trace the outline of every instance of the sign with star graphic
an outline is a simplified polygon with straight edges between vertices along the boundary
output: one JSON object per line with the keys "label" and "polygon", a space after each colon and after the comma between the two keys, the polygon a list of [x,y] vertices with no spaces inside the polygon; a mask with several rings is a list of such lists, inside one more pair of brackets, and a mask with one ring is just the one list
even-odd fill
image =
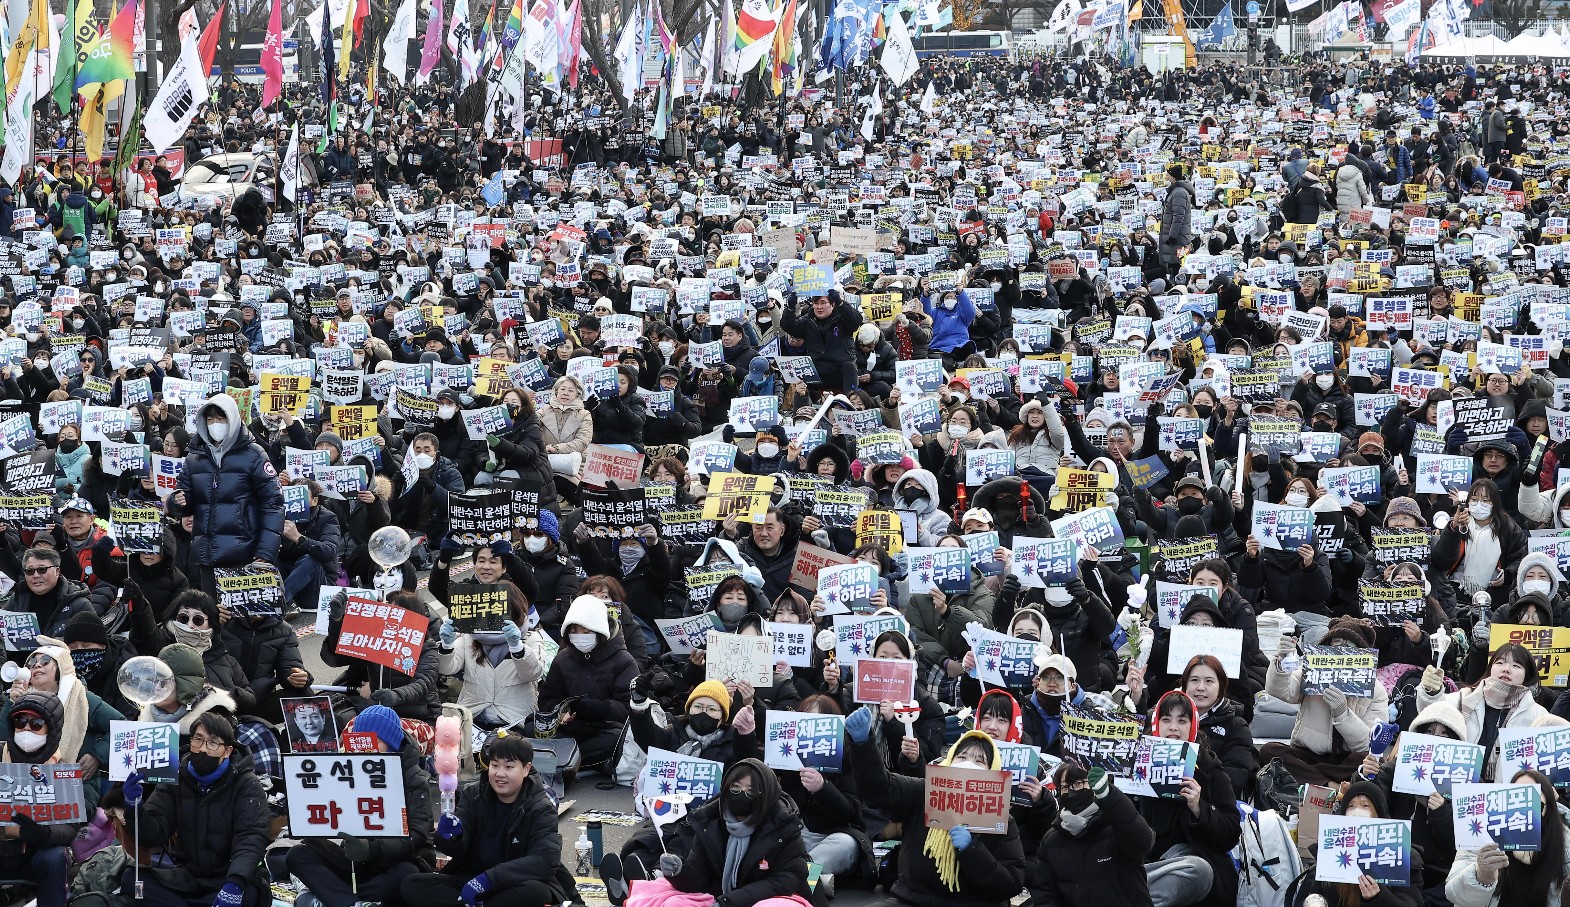
{"label": "sign with star graphic", "polygon": [[837,615],[833,618],[836,637],[835,658],[842,665],[852,665],[859,658],[871,656],[876,638],[883,633],[892,630],[908,635],[910,631],[908,622],[899,614],[874,614],[865,616],[851,615]]}
{"label": "sign with star graphic", "polygon": [[879,589],[877,566],[857,561],[849,563],[826,566],[818,571],[818,593],[826,605],[824,613],[829,615],[871,611],[871,595]]}
{"label": "sign with star graphic", "polygon": [[656,748],[650,748],[647,762],[640,776],[640,791],[645,798],[656,798],[681,793],[691,795],[693,807],[717,795],[723,779],[724,763]]}
{"label": "sign with star graphic", "polygon": [[1457,784],[1454,789],[1453,808],[1455,843],[1457,848],[1476,851],[1491,842],[1506,851],[1536,851],[1541,849],[1542,806],[1541,791],[1535,783],[1500,784]]}
{"label": "sign with star graphic", "polygon": [[1214,601],[1218,600],[1218,591],[1215,587],[1170,583],[1157,580],[1155,584],[1156,612],[1160,626],[1168,628],[1180,625],[1182,612],[1195,595],[1206,595]]}
{"label": "sign with star graphic", "polygon": [[770,710],[766,714],[765,739],[765,765],[776,770],[799,770],[812,767],[822,772],[836,773],[841,771],[844,754],[844,717],[839,715],[807,714]]}
{"label": "sign with star graphic", "polygon": [[1077,574],[1077,543],[1071,538],[1034,538],[1016,537],[1013,552],[1013,558],[1010,573],[1019,579],[1022,588],[1043,588],[1064,585]]}
{"label": "sign with star graphic", "polygon": [[1279,550],[1292,551],[1303,545],[1313,544],[1314,536],[1314,513],[1307,508],[1299,508],[1276,505],[1256,500],[1253,505],[1251,533],[1259,542],[1261,547]]}
{"label": "sign with star graphic", "polygon": [[1035,675],[1034,657],[1041,643],[1034,640],[1020,639],[995,632],[976,622],[969,622],[962,634],[975,656],[976,666],[972,673],[977,679],[994,686],[1015,689],[1027,689],[1032,685]]}
{"label": "sign with star graphic", "polygon": [[1117,779],[1118,788],[1131,795],[1155,798],[1180,798],[1183,779],[1193,777],[1198,754],[1198,745],[1192,742],[1145,735],[1139,741],[1130,777]]}
{"label": "sign with star graphic", "polygon": [[909,587],[909,595],[930,594],[935,588],[950,596],[969,592],[971,587],[970,552],[968,548],[945,547],[923,548],[907,548]]}
{"label": "sign with star graphic", "polygon": [[1524,769],[1532,769],[1541,773],[1557,786],[1570,783],[1570,726],[1543,728],[1501,728],[1498,737],[1499,754],[1494,776],[1509,778]]}
{"label": "sign with star graphic", "polygon": [[142,773],[150,781],[172,782],[178,779],[179,742],[177,725],[151,722],[129,721],[111,721],[110,736],[111,750],[109,764],[110,781],[124,781],[132,771]]}
{"label": "sign with star graphic", "polygon": [[1319,856],[1315,870],[1315,881],[1357,884],[1361,876],[1367,875],[1380,885],[1409,886],[1412,853],[1410,821],[1338,816],[1325,816],[1320,818],[1319,835]]}
{"label": "sign with star graphic", "polygon": [[1401,733],[1397,744],[1396,763],[1392,786],[1394,792],[1424,796],[1436,792],[1451,797],[1453,785],[1475,783],[1479,779],[1484,752],[1481,746],[1432,735],[1409,732]]}

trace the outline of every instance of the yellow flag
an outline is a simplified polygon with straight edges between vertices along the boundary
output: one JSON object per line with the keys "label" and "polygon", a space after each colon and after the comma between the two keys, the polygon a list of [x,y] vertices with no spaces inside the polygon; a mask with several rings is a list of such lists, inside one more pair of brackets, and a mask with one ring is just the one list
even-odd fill
{"label": "yellow flag", "polygon": [[346,9],[340,48],[340,67],[339,78],[346,79],[349,73],[350,63],[353,47],[353,33],[352,29],[355,11],[354,5],[351,3]]}
{"label": "yellow flag", "polygon": [[47,0],[33,0],[27,21],[19,33],[6,62],[6,90],[8,99],[16,90],[27,64],[27,58],[35,48],[48,48],[50,31],[48,25],[50,14]]}
{"label": "yellow flag", "polygon": [[80,129],[84,137],[87,160],[93,162],[101,161],[106,127],[106,108],[110,101],[124,94],[126,80],[115,79],[105,83],[95,83],[98,87],[86,86],[82,92],[83,108],[80,120]]}

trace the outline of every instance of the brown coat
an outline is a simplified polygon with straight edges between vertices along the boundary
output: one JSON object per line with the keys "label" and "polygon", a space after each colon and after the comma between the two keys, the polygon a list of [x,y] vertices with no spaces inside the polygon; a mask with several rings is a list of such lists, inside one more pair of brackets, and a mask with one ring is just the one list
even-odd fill
{"label": "brown coat", "polygon": [[[578,402],[569,407],[553,401],[549,404],[540,408],[538,412],[542,443],[546,445],[548,452],[565,453],[585,453],[593,436],[592,415]],[[558,449],[551,451],[553,444]]]}

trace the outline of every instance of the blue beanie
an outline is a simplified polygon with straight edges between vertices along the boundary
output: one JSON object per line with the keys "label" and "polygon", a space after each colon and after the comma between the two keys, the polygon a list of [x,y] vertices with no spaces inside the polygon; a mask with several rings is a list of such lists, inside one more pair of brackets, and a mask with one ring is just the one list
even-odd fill
{"label": "blue beanie", "polygon": [[373,733],[377,735],[378,740],[386,744],[391,751],[398,751],[401,747],[405,736],[399,717],[393,709],[384,705],[374,705],[361,712],[353,721],[353,731],[360,733]]}
{"label": "blue beanie", "polygon": [[549,536],[553,542],[560,543],[559,524],[558,519],[552,511],[542,508],[539,515],[539,530]]}

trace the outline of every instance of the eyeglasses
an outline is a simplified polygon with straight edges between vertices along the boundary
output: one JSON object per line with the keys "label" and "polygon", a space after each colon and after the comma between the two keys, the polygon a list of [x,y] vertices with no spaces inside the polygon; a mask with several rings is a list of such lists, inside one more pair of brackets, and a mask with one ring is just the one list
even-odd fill
{"label": "eyeglasses", "polygon": [[45,576],[55,567],[51,566],[24,569],[25,576]]}
{"label": "eyeglasses", "polygon": [[193,627],[202,627],[206,625],[207,621],[207,614],[200,612],[183,612],[177,616],[179,621]]}
{"label": "eyeglasses", "polygon": [[11,727],[13,732],[26,731],[30,731],[34,733],[44,733],[47,729],[47,723],[43,718],[33,717],[16,717],[11,722]]}
{"label": "eyeglasses", "polygon": [[709,706],[699,705],[695,705],[693,709],[689,714],[693,714],[700,713],[709,715],[713,717],[723,717],[724,713],[722,708],[717,705]]}
{"label": "eyeglasses", "polygon": [[220,738],[205,737],[199,738],[193,736],[190,742],[191,751],[204,751],[212,755],[221,755],[228,745]]}

